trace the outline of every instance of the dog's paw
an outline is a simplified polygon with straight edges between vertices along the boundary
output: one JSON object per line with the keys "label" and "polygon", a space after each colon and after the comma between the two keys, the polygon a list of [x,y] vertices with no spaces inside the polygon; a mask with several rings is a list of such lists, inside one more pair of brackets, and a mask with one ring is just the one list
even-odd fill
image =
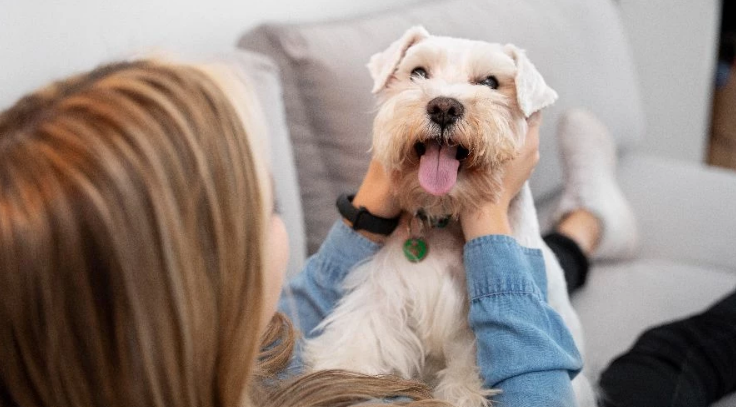
{"label": "dog's paw", "polygon": [[500,390],[490,389],[483,388],[482,383],[479,377],[467,377],[467,375],[452,376],[449,372],[444,371],[437,375],[440,380],[434,391],[434,396],[438,399],[445,400],[458,407],[491,407],[491,402],[490,397],[500,393]]}

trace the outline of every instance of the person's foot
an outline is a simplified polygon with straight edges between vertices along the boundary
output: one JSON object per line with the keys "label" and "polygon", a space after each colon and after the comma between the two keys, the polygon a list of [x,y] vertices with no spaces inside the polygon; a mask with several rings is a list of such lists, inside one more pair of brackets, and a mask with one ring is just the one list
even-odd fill
{"label": "person's foot", "polygon": [[573,240],[588,258],[592,257],[596,251],[601,239],[602,229],[602,225],[597,216],[585,209],[576,209],[566,214],[559,220],[555,227],[555,231]]}
{"label": "person's foot", "polygon": [[616,180],[616,147],[604,124],[589,112],[581,109],[575,109],[564,113],[559,124],[558,135],[565,183],[562,197],[555,216],[558,221],[564,220],[566,216],[582,209],[595,216],[600,222],[599,239],[591,248],[592,257],[596,259],[619,259],[631,257],[637,248],[637,226],[633,212]]}

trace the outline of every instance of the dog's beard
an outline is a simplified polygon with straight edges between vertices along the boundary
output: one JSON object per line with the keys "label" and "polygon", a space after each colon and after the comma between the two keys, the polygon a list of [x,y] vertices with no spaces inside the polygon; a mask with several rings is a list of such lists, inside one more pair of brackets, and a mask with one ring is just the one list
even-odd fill
{"label": "dog's beard", "polygon": [[[525,130],[523,118],[513,98],[502,95],[473,100],[465,100],[466,113],[461,120],[443,130],[429,119],[426,113],[426,104],[431,98],[419,90],[406,90],[384,100],[374,122],[374,140],[373,149],[375,156],[391,174],[401,208],[410,213],[415,213],[421,210],[430,217],[441,218],[448,215],[457,217],[462,211],[476,207],[483,202],[496,201],[500,198],[504,163],[515,157],[524,140]],[[459,163],[456,182],[446,194],[431,193],[420,183],[420,164],[422,152],[433,143],[439,143],[441,148],[456,147]]]}

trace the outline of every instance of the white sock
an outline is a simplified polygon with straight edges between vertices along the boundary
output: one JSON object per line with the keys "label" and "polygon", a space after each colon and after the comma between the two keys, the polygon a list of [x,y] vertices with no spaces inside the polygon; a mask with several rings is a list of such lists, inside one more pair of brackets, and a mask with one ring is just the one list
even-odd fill
{"label": "white sock", "polygon": [[617,161],[615,144],[604,124],[588,111],[580,109],[573,109],[563,113],[558,129],[559,144],[565,181],[562,197],[554,217],[558,221],[567,214],[577,209],[584,209],[595,215],[601,222],[602,229],[600,241],[592,257],[596,259],[621,259],[631,257],[637,249],[638,235],[636,221],[632,210],[616,180],[616,169]]}

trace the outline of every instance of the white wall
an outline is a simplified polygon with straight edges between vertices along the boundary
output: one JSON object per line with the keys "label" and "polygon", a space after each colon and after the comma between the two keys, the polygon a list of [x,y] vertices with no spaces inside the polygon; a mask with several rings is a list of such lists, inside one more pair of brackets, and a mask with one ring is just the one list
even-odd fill
{"label": "white wall", "polygon": [[720,26],[720,0],[619,0],[624,20],[632,45],[640,81],[647,125],[647,133],[639,148],[643,151],[656,155],[699,162],[704,161],[709,133],[713,80],[717,47],[717,33]]}
{"label": "white wall", "polygon": [[304,21],[337,18],[389,8],[397,4],[407,4],[415,0],[185,0],[0,0],[0,109],[6,108],[20,96],[55,79],[79,71],[87,70],[103,62],[130,56],[143,52],[172,51],[179,55],[192,56],[207,55],[231,49],[241,33],[260,22],[271,20],[286,21]]}
{"label": "white wall", "polygon": [[[293,22],[337,18],[384,9],[423,0],[118,0],[0,0],[0,109],[5,108],[23,94],[54,79],[112,60],[143,52],[166,50],[187,56],[205,55],[225,51],[231,47],[242,32],[260,22],[273,20]],[[654,154],[700,162],[704,154],[710,107],[710,81],[715,55],[715,39],[718,0],[619,0],[632,43],[640,75],[649,130],[641,148]]]}

